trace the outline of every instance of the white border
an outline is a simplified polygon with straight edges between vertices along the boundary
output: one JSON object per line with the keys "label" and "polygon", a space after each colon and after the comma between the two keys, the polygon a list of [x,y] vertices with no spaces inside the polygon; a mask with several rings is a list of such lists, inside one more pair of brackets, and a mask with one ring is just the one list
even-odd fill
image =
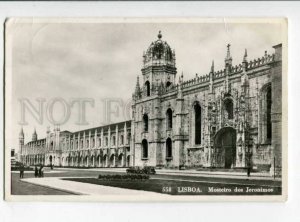
{"label": "white border", "polygon": [[[300,77],[297,71],[300,48],[299,40],[300,36],[299,28],[300,18],[299,12],[300,6],[299,2],[173,2],[165,2],[161,3],[153,2],[140,3],[92,2],[87,3],[79,2],[62,2],[58,3],[50,2],[36,3],[0,2],[0,17],[3,23],[5,17],[12,16],[114,16],[199,16],[211,17],[230,16],[289,17],[289,23],[289,116],[289,199],[287,203],[267,203],[226,203],[168,204],[108,204],[42,203],[0,203],[0,215],[3,215],[4,221],[60,221],[68,219],[68,221],[83,221],[102,220],[111,221],[122,218],[127,221],[137,221],[170,220],[175,221],[204,219],[208,221],[254,221],[294,221],[299,220],[299,207],[300,197],[299,193],[300,181],[299,171],[300,167],[300,150],[297,142],[299,137],[297,132],[299,119],[298,112],[300,107],[298,101]],[[2,171],[0,181],[3,182]],[[4,159],[0,158],[1,165]],[[3,51],[3,43],[0,47]],[[3,62],[2,53],[0,58]],[[0,30],[3,31],[3,26]]]}
{"label": "white border", "polygon": [[[159,17],[151,18],[91,18],[9,18],[4,25],[7,27],[11,24],[20,23],[32,24],[37,23],[103,23],[111,24],[118,23],[182,23],[200,23],[222,24],[227,23],[242,23],[246,24],[251,23],[269,23],[280,24],[282,27],[282,42],[283,47],[282,56],[282,108],[282,147],[287,147],[287,47],[287,20],[283,18],[200,18],[196,17],[182,18],[163,18]],[[29,195],[23,196],[11,195],[10,151],[5,153],[5,199],[11,201],[69,201],[106,201],[110,202],[129,201],[147,201],[155,201],[172,202],[176,201],[180,202],[195,201],[285,201],[287,197],[287,149],[282,149],[282,195],[257,195],[253,196],[223,195],[218,196],[206,195],[184,196],[179,195],[175,196],[164,195],[160,196],[154,195],[135,196],[125,195],[120,196],[112,195],[83,197],[81,196],[71,196],[67,197],[42,195],[44,196]],[[6,62],[5,67],[6,71],[5,75],[6,91],[5,102],[8,108],[11,100],[12,74],[11,68],[12,56],[11,44],[12,37],[10,32],[5,32],[5,48],[6,46],[5,56]],[[7,137],[11,134],[9,126],[10,122],[13,117],[10,114],[9,110],[6,110],[5,122],[7,126],[5,133]]]}

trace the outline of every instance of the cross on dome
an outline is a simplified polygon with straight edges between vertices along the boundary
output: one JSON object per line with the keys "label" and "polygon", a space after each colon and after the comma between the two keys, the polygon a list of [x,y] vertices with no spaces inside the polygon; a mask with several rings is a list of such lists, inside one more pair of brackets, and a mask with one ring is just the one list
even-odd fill
{"label": "cross on dome", "polygon": [[158,38],[161,39],[162,37],[162,35],[160,30],[159,29]]}

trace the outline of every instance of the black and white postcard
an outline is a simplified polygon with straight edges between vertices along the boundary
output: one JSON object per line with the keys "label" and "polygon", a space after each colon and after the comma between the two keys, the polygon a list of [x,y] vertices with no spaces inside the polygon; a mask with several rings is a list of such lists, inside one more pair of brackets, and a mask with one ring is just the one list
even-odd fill
{"label": "black and white postcard", "polygon": [[5,199],[12,201],[34,200],[39,201],[57,200],[64,201],[230,201],[283,201],[287,198],[287,20],[283,18],[250,18],[204,19],[186,18],[47,18],[8,18],[5,25]]}

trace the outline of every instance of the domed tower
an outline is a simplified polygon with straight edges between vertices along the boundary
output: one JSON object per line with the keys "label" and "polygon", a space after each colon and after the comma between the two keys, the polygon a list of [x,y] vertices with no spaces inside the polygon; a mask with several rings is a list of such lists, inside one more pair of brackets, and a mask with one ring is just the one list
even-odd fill
{"label": "domed tower", "polygon": [[37,136],[36,129],[34,129],[34,133],[32,135],[32,141],[37,141]]}
{"label": "domed tower", "polygon": [[162,40],[162,35],[160,30],[158,36],[157,40],[151,43],[146,52],[144,52],[143,59],[143,66],[142,70],[143,80],[143,95],[147,96],[151,96],[151,95],[156,88],[162,84],[166,87],[168,87],[175,83],[176,73],[175,55],[175,51],[171,49],[167,42]]}

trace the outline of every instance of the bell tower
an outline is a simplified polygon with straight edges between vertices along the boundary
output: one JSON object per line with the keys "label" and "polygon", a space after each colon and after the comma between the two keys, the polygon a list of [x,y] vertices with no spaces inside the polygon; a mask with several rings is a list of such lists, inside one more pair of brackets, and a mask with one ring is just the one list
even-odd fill
{"label": "bell tower", "polygon": [[23,127],[22,127],[19,134],[19,151],[21,154],[22,155],[23,154],[24,140],[24,134]]}
{"label": "bell tower", "polygon": [[32,135],[32,141],[37,141],[37,136],[36,129],[34,127],[34,131]]}
{"label": "bell tower", "polygon": [[143,58],[143,66],[142,70],[143,80],[142,86],[143,96],[151,96],[156,89],[160,86],[169,87],[175,84],[176,73],[177,73],[175,60],[175,51],[171,49],[167,42],[162,40],[162,35],[160,30],[158,34],[158,39],[151,43],[149,47],[145,53],[144,51]]}

